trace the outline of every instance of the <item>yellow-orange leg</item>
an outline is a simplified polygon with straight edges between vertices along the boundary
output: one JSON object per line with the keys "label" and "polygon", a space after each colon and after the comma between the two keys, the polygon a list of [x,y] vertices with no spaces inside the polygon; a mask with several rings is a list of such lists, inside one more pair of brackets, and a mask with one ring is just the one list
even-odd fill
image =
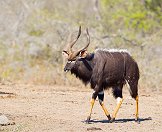
{"label": "yellow-orange leg", "polygon": [[98,93],[98,96],[99,102],[104,112],[108,119],[109,120],[111,120],[111,118],[109,113],[106,108],[104,104],[104,91],[102,91]]}
{"label": "yellow-orange leg", "polygon": [[102,101],[101,106],[105,114],[110,121],[111,119],[111,117],[105,106],[103,102]]}
{"label": "yellow-orange leg", "polygon": [[135,117],[135,121],[138,121],[138,117],[139,115],[138,111],[139,107],[138,106],[138,100],[139,102],[138,97],[137,95],[136,100],[136,110]]}
{"label": "yellow-orange leg", "polygon": [[112,123],[114,121],[118,112],[121,105],[123,101],[123,98],[119,98],[118,96],[117,101],[117,105],[113,113],[111,121]]}
{"label": "yellow-orange leg", "polygon": [[88,117],[87,118],[87,122],[89,122],[91,118],[92,111],[95,101],[95,99],[91,99],[90,103],[91,103],[90,113]]}

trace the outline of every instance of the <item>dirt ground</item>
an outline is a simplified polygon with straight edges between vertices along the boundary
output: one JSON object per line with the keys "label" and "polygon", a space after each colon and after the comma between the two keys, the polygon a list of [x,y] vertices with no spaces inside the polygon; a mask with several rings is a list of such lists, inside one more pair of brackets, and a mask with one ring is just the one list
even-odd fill
{"label": "dirt ground", "polygon": [[[15,84],[13,85],[0,85],[0,113],[4,114],[9,118],[11,122],[15,122],[15,125],[0,126],[0,131],[9,132],[11,131],[18,132],[67,132],[104,131],[131,131],[129,132],[140,131],[138,132],[149,131],[160,132],[162,129],[162,94],[160,93],[157,94],[153,93],[147,93],[140,91],[139,96],[139,104],[140,124],[134,123],[135,102],[130,96],[126,88],[124,91],[124,101],[120,109],[115,122],[113,123],[108,123],[107,119],[97,100],[93,110],[92,119],[89,125],[84,122],[88,115],[90,107],[90,102],[92,91],[89,87],[85,88],[70,87],[62,86],[43,86],[25,85]],[[116,104],[116,100],[112,96],[110,91],[105,91],[105,104],[108,110],[112,113],[114,109]]]}

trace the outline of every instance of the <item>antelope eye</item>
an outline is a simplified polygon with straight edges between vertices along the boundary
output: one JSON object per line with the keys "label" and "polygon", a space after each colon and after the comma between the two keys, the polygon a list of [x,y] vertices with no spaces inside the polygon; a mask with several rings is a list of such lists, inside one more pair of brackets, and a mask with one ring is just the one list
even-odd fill
{"label": "antelope eye", "polygon": [[69,64],[72,62],[70,61],[66,62]]}
{"label": "antelope eye", "polygon": [[68,64],[76,62],[71,60],[67,62]]}

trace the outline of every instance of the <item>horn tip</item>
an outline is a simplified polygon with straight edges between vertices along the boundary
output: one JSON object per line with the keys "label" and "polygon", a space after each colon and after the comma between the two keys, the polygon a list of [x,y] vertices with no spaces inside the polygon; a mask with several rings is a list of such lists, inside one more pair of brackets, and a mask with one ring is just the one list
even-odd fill
{"label": "horn tip", "polygon": [[79,31],[81,31],[81,24],[79,27]]}
{"label": "horn tip", "polygon": [[89,36],[89,34],[88,27],[87,29],[86,27],[86,31]]}

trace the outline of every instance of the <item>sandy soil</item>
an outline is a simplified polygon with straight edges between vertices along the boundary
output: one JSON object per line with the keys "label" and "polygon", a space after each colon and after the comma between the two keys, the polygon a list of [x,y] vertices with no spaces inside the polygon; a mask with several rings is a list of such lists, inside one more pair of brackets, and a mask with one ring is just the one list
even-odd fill
{"label": "sandy soil", "polygon": [[[90,124],[86,124],[85,120],[88,114],[90,107],[90,100],[92,92],[89,88],[66,87],[64,86],[44,86],[22,85],[17,85],[0,85],[0,113],[4,114],[9,118],[11,122],[15,122],[15,125],[0,126],[0,131],[30,132],[59,132],[66,131],[70,132],[101,131],[128,131],[132,132],[137,131],[143,132],[144,131],[154,131],[158,132],[162,131],[162,94],[148,93],[141,92],[139,101],[140,115],[140,124],[134,123],[135,102],[130,96],[126,89],[124,92],[124,101],[120,109],[115,122],[113,123],[108,123],[107,119],[104,114],[97,100],[94,107],[92,116],[92,120]],[[112,96],[110,91],[105,91],[105,103],[108,110],[112,113],[114,109],[116,104],[116,100]]]}

